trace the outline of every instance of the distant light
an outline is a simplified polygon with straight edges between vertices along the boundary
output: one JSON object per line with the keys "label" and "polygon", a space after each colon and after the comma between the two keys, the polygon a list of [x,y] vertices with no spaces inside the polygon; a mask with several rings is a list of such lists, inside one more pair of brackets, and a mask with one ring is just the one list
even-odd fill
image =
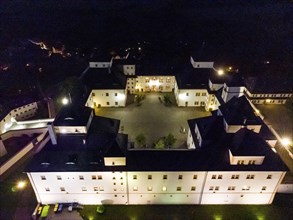
{"label": "distant light", "polygon": [[61,128],[61,133],[66,133],[67,131],[67,130],[63,128],[62,130]]}
{"label": "distant light", "polygon": [[228,68],[230,72],[232,70],[232,66],[231,66]]}
{"label": "distant light", "polygon": [[267,103],[271,102],[271,99],[266,99],[266,101]]}
{"label": "distant light", "polygon": [[268,64],[271,62],[269,61],[264,62],[267,64]]}
{"label": "distant light", "polygon": [[289,138],[286,137],[281,139],[281,143],[283,146],[287,146],[290,145],[291,141]]}
{"label": "distant light", "polygon": [[19,189],[23,189],[26,185],[26,182],[24,181],[20,181],[18,182],[16,187]]}
{"label": "distant light", "polygon": [[142,48],[140,47],[138,47],[139,52]]}
{"label": "distant light", "polygon": [[124,100],[126,98],[125,94],[119,93],[118,96],[119,101],[120,100]]}
{"label": "distant light", "polygon": [[224,73],[225,72],[221,69],[220,69],[217,71],[218,75],[223,75]]}
{"label": "distant light", "polygon": [[63,105],[67,105],[69,102],[68,97],[67,99],[66,97],[62,99],[62,103]]}
{"label": "distant light", "polygon": [[31,65],[28,63],[27,62],[26,67],[29,67]]}

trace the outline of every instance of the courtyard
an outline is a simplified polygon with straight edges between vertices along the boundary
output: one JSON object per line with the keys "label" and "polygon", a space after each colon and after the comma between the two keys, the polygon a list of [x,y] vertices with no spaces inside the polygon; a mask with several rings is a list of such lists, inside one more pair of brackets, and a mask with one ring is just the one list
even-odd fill
{"label": "courtyard", "polygon": [[[128,134],[129,142],[135,143],[135,139],[139,134],[143,134],[146,138],[146,148],[152,148],[155,142],[171,133],[176,139],[176,143],[171,147],[176,148],[181,148],[183,149],[187,147],[186,143],[188,130],[187,120],[190,119],[204,117],[210,115],[210,112],[206,112],[203,107],[177,107],[174,95],[169,93],[172,104],[167,106],[160,101],[166,93],[145,93],[145,98],[141,103],[141,105],[137,105],[136,103],[132,102],[125,107],[113,108],[96,108],[95,111],[96,115],[118,119],[120,120],[120,133]],[[136,149],[138,146],[136,143],[135,145]]]}

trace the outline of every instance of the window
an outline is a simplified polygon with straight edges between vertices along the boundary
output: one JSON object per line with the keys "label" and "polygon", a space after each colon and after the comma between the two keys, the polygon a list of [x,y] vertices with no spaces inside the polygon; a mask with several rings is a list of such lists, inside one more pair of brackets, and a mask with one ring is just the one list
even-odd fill
{"label": "window", "polygon": [[162,191],[167,191],[167,187],[165,186],[163,186],[162,189]]}
{"label": "window", "polygon": [[115,96],[117,96],[117,93],[115,93]]}
{"label": "window", "polygon": [[239,175],[233,175],[232,174],[231,179],[239,179]]}
{"label": "window", "polygon": [[160,78],[159,81],[161,83],[163,83],[163,78]]}
{"label": "window", "polygon": [[239,165],[243,165],[244,164],[244,160],[238,160],[237,163]]}
{"label": "window", "polygon": [[136,180],[137,179],[137,175],[133,175],[133,179]]}
{"label": "window", "polygon": [[218,179],[222,179],[222,175],[218,175]]}
{"label": "window", "polygon": [[183,178],[183,175],[179,175],[178,178],[180,180],[184,179]]}
{"label": "window", "polygon": [[46,180],[46,177],[45,176],[41,176],[41,180]]}
{"label": "window", "polygon": [[62,177],[61,176],[57,176],[57,180],[62,180]]}
{"label": "window", "polygon": [[92,96],[95,96],[95,93],[93,91]]}
{"label": "window", "polygon": [[193,179],[197,179],[197,175],[193,175]]}
{"label": "window", "polygon": [[255,164],[255,160],[249,160],[248,164],[251,165]]}
{"label": "window", "polygon": [[186,96],[189,96],[189,93],[186,93]]}
{"label": "window", "polygon": [[268,175],[267,178],[268,179],[272,179],[272,175]]}
{"label": "window", "polygon": [[247,175],[246,179],[254,179],[255,175]]}
{"label": "window", "polygon": [[82,187],[82,191],[87,191],[87,188],[86,187]]}
{"label": "window", "polygon": [[150,185],[147,189],[147,191],[152,191],[152,187]]}
{"label": "window", "polygon": [[202,96],[206,96],[206,95],[205,91],[203,94],[202,92]]}
{"label": "window", "polygon": [[46,192],[50,191],[49,187],[45,187],[45,191],[48,191]]}
{"label": "window", "polygon": [[167,175],[163,175],[163,179],[166,180],[167,179]]}
{"label": "window", "polygon": [[196,189],[195,185],[194,187],[193,185],[191,188],[191,191],[195,191]]}
{"label": "window", "polygon": [[216,179],[216,175],[212,175],[212,179]]}
{"label": "window", "polygon": [[211,191],[215,188],[212,186],[210,186],[209,189]]}
{"label": "window", "polygon": [[150,82],[149,78],[146,78],[145,82],[148,83]]}
{"label": "window", "polygon": [[115,105],[118,105],[118,102],[115,102]]}
{"label": "window", "polygon": [[197,101],[193,103],[195,104],[193,105],[198,105],[200,103]]}
{"label": "window", "polygon": [[196,93],[195,96],[200,96],[200,93]]}
{"label": "window", "polygon": [[136,186],[134,186],[133,189],[133,191],[138,191],[138,187]]}
{"label": "window", "polygon": [[105,104],[110,105],[110,103],[108,102]]}
{"label": "window", "polygon": [[168,83],[172,82],[171,81],[170,77],[167,77],[166,82]]}
{"label": "window", "polygon": [[115,177],[111,178],[114,180],[117,178]]}
{"label": "window", "polygon": [[219,190],[219,186],[216,186],[215,189],[217,192]]}
{"label": "window", "polygon": [[94,191],[98,191],[99,188],[98,187],[94,187]]}
{"label": "window", "polygon": [[149,180],[152,179],[152,175],[148,175],[148,178]]}
{"label": "window", "polygon": [[107,96],[109,96],[109,93],[104,94]]}
{"label": "window", "polygon": [[267,187],[265,186],[263,186],[261,190],[266,190]]}
{"label": "window", "polygon": [[98,180],[102,180],[102,175],[98,175]]}
{"label": "window", "polygon": [[228,189],[228,191],[234,191],[235,190],[235,186],[229,186]]}
{"label": "window", "polygon": [[181,187],[177,187],[176,191],[181,191],[182,188]]}
{"label": "window", "polygon": [[104,188],[103,187],[99,187],[99,191],[104,191]]}
{"label": "window", "polygon": [[200,102],[200,105],[203,106],[205,105],[205,102]]}
{"label": "window", "polygon": [[92,180],[96,180],[96,178],[97,180],[96,175],[92,175]]}
{"label": "window", "polygon": [[84,180],[84,177],[83,176],[79,176],[80,181],[81,180]]}
{"label": "window", "polygon": [[243,186],[242,190],[248,191],[249,189],[250,191],[250,186]]}
{"label": "window", "polygon": [[65,191],[65,187],[60,187],[60,191],[64,192]]}

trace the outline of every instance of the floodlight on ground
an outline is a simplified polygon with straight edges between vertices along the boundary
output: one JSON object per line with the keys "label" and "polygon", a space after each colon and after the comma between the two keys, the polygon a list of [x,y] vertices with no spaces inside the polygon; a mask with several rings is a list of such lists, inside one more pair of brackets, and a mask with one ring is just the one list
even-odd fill
{"label": "floodlight on ground", "polygon": [[220,69],[217,71],[218,75],[223,75],[224,73],[225,72],[221,69]]}
{"label": "floodlight on ground", "polygon": [[16,184],[17,189],[22,189],[26,186],[26,182],[24,181],[21,181],[17,182],[17,186]]}
{"label": "floodlight on ground", "polygon": [[284,146],[289,146],[292,141],[289,139],[289,138],[285,137],[281,139],[281,144]]}
{"label": "floodlight on ground", "polygon": [[69,102],[68,98],[64,97],[62,100],[62,104],[65,105],[67,105]]}

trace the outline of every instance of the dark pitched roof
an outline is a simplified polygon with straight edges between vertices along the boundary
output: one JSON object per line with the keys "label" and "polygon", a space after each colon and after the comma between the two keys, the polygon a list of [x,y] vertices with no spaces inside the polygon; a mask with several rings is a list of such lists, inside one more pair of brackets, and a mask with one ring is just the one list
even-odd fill
{"label": "dark pitched roof", "polygon": [[88,70],[82,79],[84,83],[92,89],[125,89],[126,83],[126,79],[121,72],[114,68],[110,69],[106,68],[89,68]]}
{"label": "dark pitched roof", "polygon": [[191,64],[189,63],[185,65],[183,65],[181,69],[176,70],[176,79],[179,89],[203,89],[208,87],[208,80],[211,74],[214,70],[210,68],[193,68]]}
{"label": "dark pitched roof", "polygon": [[91,108],[82,106],[83,107],[72,106],[74,105],[69,105],[62,108],[56,117],[53,123],[56,126],[85,126],[87,123],[89,119],[89,118],[93,111]]}
{"label": "dark pitched roof", "polygon": [[239,73],[233,72],[225,72],[225,74],[221,75],[217,75],[219,74],[215,71],[213,72],[211,72],[210,79],[211,82],[215,84],[222,84],[226,83],[229,87],[242,86],[245,84],[242,81],[241,75]]}
{"label": "dark pitched roof", "polygon": [[220,106],[219,108],[226,122],[230,125],[244,125],[242,124],[249,125],[261,125],[261,121],[260,117],[256,115],[254,110],[245,96],[242,96],[238,98],[234,97],[226,103]]}

